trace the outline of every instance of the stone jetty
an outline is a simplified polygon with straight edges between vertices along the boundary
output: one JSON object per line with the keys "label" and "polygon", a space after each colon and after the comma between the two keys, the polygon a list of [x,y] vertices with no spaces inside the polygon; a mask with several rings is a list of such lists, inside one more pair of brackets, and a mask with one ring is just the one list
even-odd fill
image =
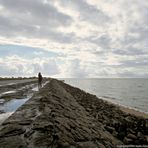
{"label": "stone jetty", "polygon": [[95,96],[85,92],[78,88],[73,87],[55,79],[51,79],[49,83],[44,86],[41,90],[34,94],[32,98],[30,99],[23,105],[11,116],[1,125],[0,136],[0,147],[3,148],[114,148],[119,146],[132,144],[133,145],[148,145],[148,120],[142,117],[138,117],[121,111],[119,107],[109,103],[100,99]]}

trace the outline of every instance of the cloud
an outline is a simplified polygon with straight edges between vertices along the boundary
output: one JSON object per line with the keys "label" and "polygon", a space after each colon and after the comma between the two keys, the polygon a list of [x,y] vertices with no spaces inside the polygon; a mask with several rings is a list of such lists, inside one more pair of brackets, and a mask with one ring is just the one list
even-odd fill
{"label": "cloud", "polygon": [[88,41],[95,44],[100,47],[104,49],[106,49],[110,48],[111,39],[110,36],[109,36],[106,34],[101,34],[101,35],[97,37],[95,36],[88,37],[87,40]]}
{"label": "cloud", "polygon": [[[50,75],[58,77],[137,77],[146,77],[148,73],[146,66],[148,57],[147,46],[148,48],[148,40],[147,36],[148,32],[148,15],[147,11],[148,7],[148,0],[109,0],[111,1],[105,0],[100,1],[96,0],[59,0],[50,1],[48,0],[12,0],[14,1],[6,0],[0,0],[0,55],[1,67],[0,75],[12,74],[17,75],[35,75],[39,70],[43,71],[46,75]],[[11,63],[15,66],[10,67]]]}
{"label": "cloud", "polygon": [[18,1],[20,0],[15,0],[12,2],[8,0],[0,0],[0,3],[2,7],[0,18],[0,32],[3,37],[8,37],[6,38],[15,37],[27,37],[31,38],[36,37],[34,38],[48,39],[46,38],[60,42],[70,42],[70,41],[73,36],[72,34],[64,34],[56,31],[57,27],[70,25],[72,22],[72,18],[69,16],[58,11],[54,6],[39,0],[26,0]]}
{"label": "cloud", "polygon": [[0,70],[1,68],[0,75],[3,76],[36,76],[39,71],[41,71],[42,72],[44,76],[53,76],[59,73],[59,68],[55,60],[51,58],[40,58],[28,59],[30,60],[17,56],[18,55],[13,55],[4,58],[0,58]]}
{"label": "cloud", "polygon": [[88,74],[85,68],[85,67],[82,66],[80,62],[80,60],[76,59],[70,61],[69,59],[69,63],[66,65],[64,73],[65,76],[67,77],[71,76],[70,77],[82,78],[84,78],[88,77]]}
{"label": "cloud", "polygon": [[125,67],[129,66],[127,67],[141,67],[142,66],[147,67],[148,63],[148,61],[144,61],[140,62],[135,60],[133,61],[125,61],[121,64],[122,68],[123,66]]}
{"label": "cloud", "polygon": [[[43,26],[47,24],[48,25],[50,25],[50,27],[56,27],[60,25],[70,25],[68,24],[72,22],[71,18],[67,15],[60,12],[52,5],[48,3],[44,3],[44,1],[38,0],[20,0],[22,1],[16,0],[12,1],[6,0],[0,0],[0,2],[4,10],[6,10],[6,12],[4,12],[4,16],[15,16],[15,18],[8,18],[12,21],[11,22],[19,21],[16,23],[20,23],[22,24],[24,23],[32,25],[43,25]],[[27,16],[23,18],[20,17],[23,16]],[[24,20],[24,22],[21,22],[21,20]],[[32,19],[34,20],[29,20]]]}
{"label": "cloud", "polygon": [[66,0],[62,0],[57,2],[61,4],[60,5],[67,8],[69,7],[73,9],[79,13],[79,15],[78,13],[79,19],[80,21],[84,21],[95,24],[96,25],[101,25],[107,22],[108,20],[109,22],[109,18],[108,15],[105,14],[101,9],[97,9],[95,5],[88,4],[87,1],[83,0],[79,0],[69,1],[67,2]]}
{"label": "cloud", "polygon": [[147,52],[144,52],[139,49],[132,49],[131,47],[131,50],[123,51],[125,50],[119,50],[113,51],[116,53],[114,54],[125,55],[133,56],[136,55],[144,55],[148,54]]}

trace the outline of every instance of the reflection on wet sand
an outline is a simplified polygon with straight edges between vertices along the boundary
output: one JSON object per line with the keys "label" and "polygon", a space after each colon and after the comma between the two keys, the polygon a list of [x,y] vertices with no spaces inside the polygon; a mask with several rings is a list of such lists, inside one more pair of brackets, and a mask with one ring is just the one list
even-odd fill
{"label": "reflection on wet sand", "polygon": [[[7,91],[1,93],[0,96],[0,125],[13,113],[22,105],[33,96],[34,92],[38,91],[38,88],[37,83],[32,83],[34,84],[29,84],[28,86],[28,84],[19,88],[15,90],[9,90],[6,88]],[[47,81],[43,83],[43,86],[47,84],[50,81]]]}

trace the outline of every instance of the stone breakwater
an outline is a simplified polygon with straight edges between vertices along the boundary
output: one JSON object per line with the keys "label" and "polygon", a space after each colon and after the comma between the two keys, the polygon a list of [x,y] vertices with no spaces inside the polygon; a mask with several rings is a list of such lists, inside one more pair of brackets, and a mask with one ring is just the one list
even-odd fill
{"label": "stone breakwater", "polygon": [[59,147],[60,148],[100,148],[112,148],[116,147],[120,145],[127,144],[146,145],[148,141],[147,136],[147,120],[141,117],[137,117],[133,115],[127,114],[123,112],[116,106],[110,104],[100,99],[93,95],[87,93],[77,88],[75,88],[60,81],[54,79],[50,79],[52,80],[47,84],[29,100],[22,106],[11,116],[3,123],[0,132],[0,147],[5,148],[46,148],[50,147],[55,148]]}

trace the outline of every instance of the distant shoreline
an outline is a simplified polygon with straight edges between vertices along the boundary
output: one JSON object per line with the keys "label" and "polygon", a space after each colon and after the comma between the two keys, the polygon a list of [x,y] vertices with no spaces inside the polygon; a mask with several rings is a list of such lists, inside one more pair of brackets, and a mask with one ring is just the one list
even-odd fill
{"label": "distant shoreline", "polygon": [[7,80],[18,80],[31,79],[37,79],[37,77],[0,77],[0,81]]}

